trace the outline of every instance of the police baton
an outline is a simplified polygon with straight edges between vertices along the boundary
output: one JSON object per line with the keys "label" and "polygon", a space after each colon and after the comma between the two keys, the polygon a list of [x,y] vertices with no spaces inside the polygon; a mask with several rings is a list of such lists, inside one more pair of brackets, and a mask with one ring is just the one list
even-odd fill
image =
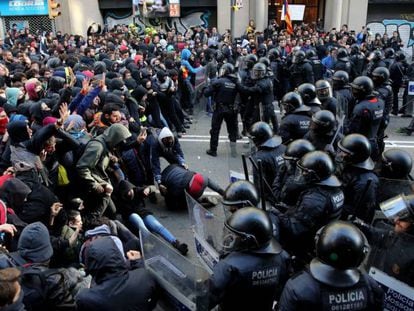
{"label": "police baton", "polygon": [[[263,174],[258,177],[262,180],[259,182],[263,182],[266,187],[268,190],[272,195],[273,199],[274,199],[275,203],[278,202],[278,201],[275,195],[274,195],[271,187],[265,179],[264,180]],[[259,173],[259,169],[258,164],[257,165],[251,156],[250,155],[249,159],[252,164],[255,170],[256,169]],[[259,161],[261,161],[260,159]]]}
{"label": "police baton", "polygon": [[266,204],[265,200],[264,183],[263,172],[262,161],[260,160],[258,160],[258,165],[259,169],[258,172],[259,174],[260,190],[261,204],[263,211],[266,211]]}
{"label": "police baton", "polygon": [[243,152],[242,156],[242,160],[243,168],[246,182],[247,181],[249,181],[249,177],[247,165],[246,156]]}
{"label": "police baton", "polygon": [[340,120],[339,125],[334,135],[332,140],[331,141],[328,145],[329,147],[330,145],[330,150],[335,150],[333,145],[340,132],[343,127],[343,124],[345,119],[345,115],[343,115]]}

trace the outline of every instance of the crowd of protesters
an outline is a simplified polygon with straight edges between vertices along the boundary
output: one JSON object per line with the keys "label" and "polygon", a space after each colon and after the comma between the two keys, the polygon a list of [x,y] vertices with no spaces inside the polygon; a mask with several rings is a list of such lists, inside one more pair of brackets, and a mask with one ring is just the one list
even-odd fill
{"label": "crowd of protesters", "polygon": [[[162,225],[145,205],[146,200],[160,203],[157,188],[163,194],[170,209],[185,208],[184,189],[197,200],[208,186],[223,195],[223,190],[207,177],[189,170],[179,140],[191,127],[195,107],[213,114],[217,104],[207,91],[207,101],[200,100],[204,90],[195,88],[196,76],[205,75],[207,89],[213,84],[224,64],[232,64],[244,84],[238,102],[244,129],[235,131],[234,140],[246,135],[253,123],[260,120],[259,113],[252,119],[252,95],[258,89],[249,90],[253,66],[258,61],[264,64],[273,82],[271,103],[282,100],[285,94],[305,83],[314,83],[322,79],[335,79],[335,72],[344,71],[348,77],[342,86],[350,91],[347,83],[362,75],[372,75],[377,67],[388,67],[394,98],[388,113],[408,115],[412,112],[407,104],[406,81],[414,77],[414,65],[409,65],[401,51],[403,43],[398,33],[379,35],[364,27],[358,32],[349,30],[346,24],[338,30],[324,31],[317,23],[296,25],[291,35],[273,20],[263,32],[256,31],[254,20],[250,22],[241,38],[231,38],[230,31],[219,33],[216,28],[194,27],[184,34],[172,29],[165,31],[147,27],[140,33],[135,25],[119,25],[103,33],[89,30],[87,36],[48,32],[34,33],[27,29],[19,30],[15,24],[0,41],[0,215],[0,237],[3,248],[0,255],[0,309],[5,310],[58,310],[62,309],[95,310],[151,310],[156,306],[159,290],[156,281],[143,267],[138,236],[139,227],[143,225],[166,240],[184,256],[189,248]],[[283,121],[279,130],[277,117],[272,120],[273,132],[282,135]],[[338,103],[345,96],[334,86],[337,97]],[[404,89],[402,107],[398,99],[399,89]],[[282,137],[285,145],[292,141],[289,133]],[[166,159],[169,164],[165,169],[161,167],[160,158]],[[259,59],[250,64],[252,54]],[[335,114],[339,108],[335,107],[330,109]],[[414,129],[407,128],[409,135]]]}

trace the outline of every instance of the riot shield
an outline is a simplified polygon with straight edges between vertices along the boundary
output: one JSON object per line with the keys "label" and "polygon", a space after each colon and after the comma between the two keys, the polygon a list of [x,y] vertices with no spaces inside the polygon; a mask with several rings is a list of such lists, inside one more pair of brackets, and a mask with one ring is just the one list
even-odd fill
{"label": "riot shield", "polygon": [[194,236],[195,244],[198,256],[202,264],[211,272],[215,265],[219,260],[219,255],[221,251],[224,229],[225,216],[223,212],[222,208],[217,207],[211,210],[206,209],[187,193],[186,194],[187,206],[188,206],[190,221]]}
{"label": "riot shield", "polygon": [[193,263],[181,255],[163,240],[154,235],[145,228],[140,227],[140,235],[142,254],[146,268],[157,280],[163,290],[163,294],[160,301],[167,304],[165,307],[169,310],[208,310],[208,282],[209,274],[206,269]]}
{"label": "riot shield", "polygon": [[377,202],[381,203],[391,198],[401,194],[408,195],[414,194],[414,181],[380,178],[379,188],[377,195]]}
{"label": "riot shield", "polygon": [[403,233],[394,234],[394,228],[390,225],[384,222],[378,222],[374,228],[375,232],[372,233],[373,238],[370,242],[371,246],[371,250],[366,263],[366,268],[370,275],[383,287],[385,294],[385,305],[384,310],[414,310],[414,236]]}
{"label": "riot shield", "polygon": [[[238,140],[235,144],[229,143],[226,144],[227,152],[226,151],[227,161],[227,165],[230,183],[234,182],[238,180],[246,180],[246,168],[250,181],[253,182],[253,172],[248,158],[253,152],[255,147],[253,143],[250,139],[244,138],[242,140]],[[242,155],[244,155],[246,160],[247,167],[245,168],[243,164]]]}

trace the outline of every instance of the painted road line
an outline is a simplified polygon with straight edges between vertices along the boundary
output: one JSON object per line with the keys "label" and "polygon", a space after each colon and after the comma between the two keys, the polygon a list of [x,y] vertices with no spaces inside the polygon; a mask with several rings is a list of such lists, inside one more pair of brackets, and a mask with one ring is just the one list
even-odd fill
{"label": "painted road line", "polygon": [[[181,143],[182,142],[202,142],[209,143],[210,141],[210,139],[191,139],[193,138],[187,139],[182,138],[178,141]],[[237,143],[242,144],[246,144],[250,142],[247,140],[238,140]],[[229,140],[225,140],[221,139],[223,140],[219,140],[219,143],[223,143],[230,142]]]}

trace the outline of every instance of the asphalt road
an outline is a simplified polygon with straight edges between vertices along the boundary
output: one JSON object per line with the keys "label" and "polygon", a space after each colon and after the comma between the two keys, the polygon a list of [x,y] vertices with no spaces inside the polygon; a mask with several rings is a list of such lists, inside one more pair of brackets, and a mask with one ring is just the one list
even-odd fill
{"label": "asphalt road", "polygon": [[[215,180],[220,185],[224,188],[229,184],[230,170],[243,173],[241,157],[235,158],[231,158],[230,153],[228,139],[225,124],[223,124],[221,131],[217,157],[208,156],[205,152],[209,147],[209,134],[211,119],[202,109],[194,114],[192,126],[180,140],[185,156],[190,169],[204,174]],[[186,206],[183,206],[181,211],[168,211],[165,207],[162,197],[159,196],[158,204],[154,205],[150,205],[155,214],[165,226],[171,230],[176,235],[178,239],[189,244],[190,251],[189,258],[194,258],[194,242],[190,225]],[[402,148],[410,153],[414,159],[414,138],[397,132],[398,128],[409,125],[411,119],[392,116],[390,124],[387,130],[386,148]],[[245,138],[237,142],[238,155],[249,152],[248,138]],[[210,190],[207,194],[213,194]],[[166,165],[166,161],[162,164]]]}
{"label": "asphalt road", "polygon": [[[205,152],[209,147],[209,133],[211,121],[211,116],[207,115],[200,105],[195,113],[192,126],[180,140],[185,156],[188,165],[191,170],[207,175],[224,188],[229,184],[230,176],[230,171],[243,172],[241,157],[233,158],[230,155],[229,143],[225,124],[222,125],[217,157],[208,156]],[[158,204],[148,204],[154,214],[179,240],[188,244],[189,250],[187,257],[191,262],[200,263],[196,255],[193,233],[190,223],[187,207],[183,206],[181,210],[172,212],[166,209],[163,198],[158,194]],[[398,129],[407,126],[412,119],[392,116],[389,126],[387,130],[386,148],[402,148],[410,153],[414,159],[414,137],[409,137],[404,134],[398,133]],[[248,153],[250,149],[248,138],[244,138],[237,142],[237,146],[238,154]],[[219,212],[220,206],[210,209],[214,214]],[[218,195],[208,189],[207,195]],[[157,310],[165,310],[170,309],[159,306]],[[167,164],[166,162],[162,162],[164,168]]]}

